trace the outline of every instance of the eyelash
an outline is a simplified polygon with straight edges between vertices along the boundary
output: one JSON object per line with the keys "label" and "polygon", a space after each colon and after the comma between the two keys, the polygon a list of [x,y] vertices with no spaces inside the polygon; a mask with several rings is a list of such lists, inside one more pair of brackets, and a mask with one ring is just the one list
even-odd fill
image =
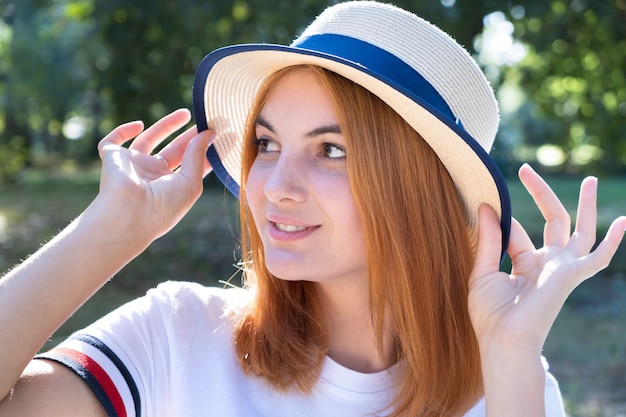
{"label": "eyelash", "polygon": [[270,139],[264,138],[254,138],[252,142],[253,146],[256,148],[258,153],[262,152],[266,152],[266,150],[270,142]]}
{"label": "eyelash", "polygon": [[[321,156],[330,159],[346,159],[346,149],[342,146],[327,142],[320,143],[320,152]],[[266,138],[255,138],[252,142],[253,146],[257,149],[257,153],[271,152],[273,151],[267,151],[267,148],[273,140]],[[344,156],[336,157],[332,157],[328,155],[334,150],[339,150]]]}
{"label": "eyelash", "polygon": [[[330,159],[345,159],[346,157],[346,151],[344,147],[334,144],[326,142],[320,145],[320,148],[322,152],[322,155]],[[343,153],[343,156],[339,157],[331,157],[327,155],[326,154],[329,149],[329,148],[333,148]]]}

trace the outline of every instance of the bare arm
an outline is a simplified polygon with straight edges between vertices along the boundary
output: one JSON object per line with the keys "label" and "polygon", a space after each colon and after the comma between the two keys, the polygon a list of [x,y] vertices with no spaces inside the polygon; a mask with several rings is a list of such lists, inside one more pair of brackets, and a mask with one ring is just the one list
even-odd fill
{"label": "bare arm", "polygon": [[520,169],[520,178],[534,200],[546,221],[544,232],[544,247],[536,249],[521,225],[514,220],[508,250],[513,266],[510,275],[499,271],[500,231],[495,213],[487,207],[481,207],[479,241],[475,264],[470,281],[469,310],[480,347],[487,411],[488,416],[545,416],[544,394],[545,374],[541,361],[541,352],[549,331],[568,296],[578,285],[608,265],[623,238],[626,227],[626,217],[619,217],[611,225],[604,240],[592,251],[596,238],[596,201],[597,179],[586,178],[581,185],[579,205],[575,230],[570,233],[570,216],[549,186],[527,165]]}
{"label": "bare arm", "polygon": [[[41,361],[34,361],[25,374],[20,376],[33,357],[53,332],[115,273],[145,249],[151,242],[171,229],[190,208],[202,192],[202,178],[210,169],[205,161],[204,154],[208,145],[208,132],[197,136],[194,129],[180,135],[159,153],[165,160],[150,155],[154,148],[169,135],[189,121],[189,112],[185,110],[170,114],[145,131],[141,122],[128,123],[117,128],[104,138],[99,146],[103,166],[99,194],[81,215],[57,236],[23,263],[7,274],[0,282],[0,400],[0,415],[20,415],[21,407],[35,406],[36,401],[43,401],[39,394],[46,392],[71,393],[72,397],[85,391],[78,388],[82,381],[57,365]],[[137,136],[128,150],[120,145]],[[22,415],[41,415],[22,411]],[[78,415],[88,415],[83,409]]]}
{"label": "bare arm", "polygon": [[59,364],[36,359],[30,363],[17,383],[6,398],[0,404],[0,416],[36,416],[40,417],[79,416],[106,417],[106,412],[88,386],[70,370]]}

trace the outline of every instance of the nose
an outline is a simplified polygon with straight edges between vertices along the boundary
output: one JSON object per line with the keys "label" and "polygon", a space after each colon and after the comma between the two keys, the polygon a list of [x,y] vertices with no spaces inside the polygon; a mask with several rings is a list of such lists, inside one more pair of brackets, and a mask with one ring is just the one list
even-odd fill
{"label": "nose", "polygon": [[306,174],[306,162],[301,160],[294,155],[290,155],[286,152],[282,152],[277,159],[268,169],[266,180],[264,186],[264,192],[266,197],[271,201],[275,203],[282,202],[303,202],[307,199]]}

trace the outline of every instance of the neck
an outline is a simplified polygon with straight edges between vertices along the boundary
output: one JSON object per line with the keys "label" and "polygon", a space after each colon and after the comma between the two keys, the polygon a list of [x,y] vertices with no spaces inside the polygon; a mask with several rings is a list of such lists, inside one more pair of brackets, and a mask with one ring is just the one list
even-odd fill
{"label": "neck", "polygon": [[349,288],[320,284],[319,292],[328,328],[329,346],[328,355],[336,362],[346,367],[359,372],[370,373],[381,371],[387,369],[395,362],[396,356],[394,337],[388,330],[390,326],[389,319],[385,319],[384,332],[382,339],[382,346],[378,346],[376,342],[376,334],[372,320],[372,314],[367,287]]}

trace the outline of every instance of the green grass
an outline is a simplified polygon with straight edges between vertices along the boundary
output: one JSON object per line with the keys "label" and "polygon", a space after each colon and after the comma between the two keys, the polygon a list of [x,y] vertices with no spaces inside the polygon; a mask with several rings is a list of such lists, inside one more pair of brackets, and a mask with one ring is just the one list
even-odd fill
{"label": "green grass", "polygon": [[[596,277],[586,282],[571,296],[553,328],[545,347],[545,353],[551,365],[551,370],[560,382],[569,415],[573,417],[601,417],[626,415],[626,244],[622,245],[611,266]],[[193,280],[209,285],[220,285],[219,280],[228,280],[236,270],[234,263],[238,260],[235,216],[236,202],[210,179],[203,195],[187,216],[167,235],[153,243],[141,256],[134,260],[74,315],[51,339],[46,347],[54,345],[76,329],[80,328],[125,302],[142,294],[149,288],[166,279]],[[52,175],[35,172],[28,175],[26,185],[0,188],[0,270],[5,271],[34,251],[81,212],[98,191],[97,171]],[[611,220],[626,211],[626,180],[622,178],[600,179],[599,199],[599,240],[605,232]],[[517,179],[509,182],[513,205],[513,214],[524,226],[537,244],[541,243],[543,219]],[[548,180],[571,213],[574,220],[580,179],[557,177]]]}

